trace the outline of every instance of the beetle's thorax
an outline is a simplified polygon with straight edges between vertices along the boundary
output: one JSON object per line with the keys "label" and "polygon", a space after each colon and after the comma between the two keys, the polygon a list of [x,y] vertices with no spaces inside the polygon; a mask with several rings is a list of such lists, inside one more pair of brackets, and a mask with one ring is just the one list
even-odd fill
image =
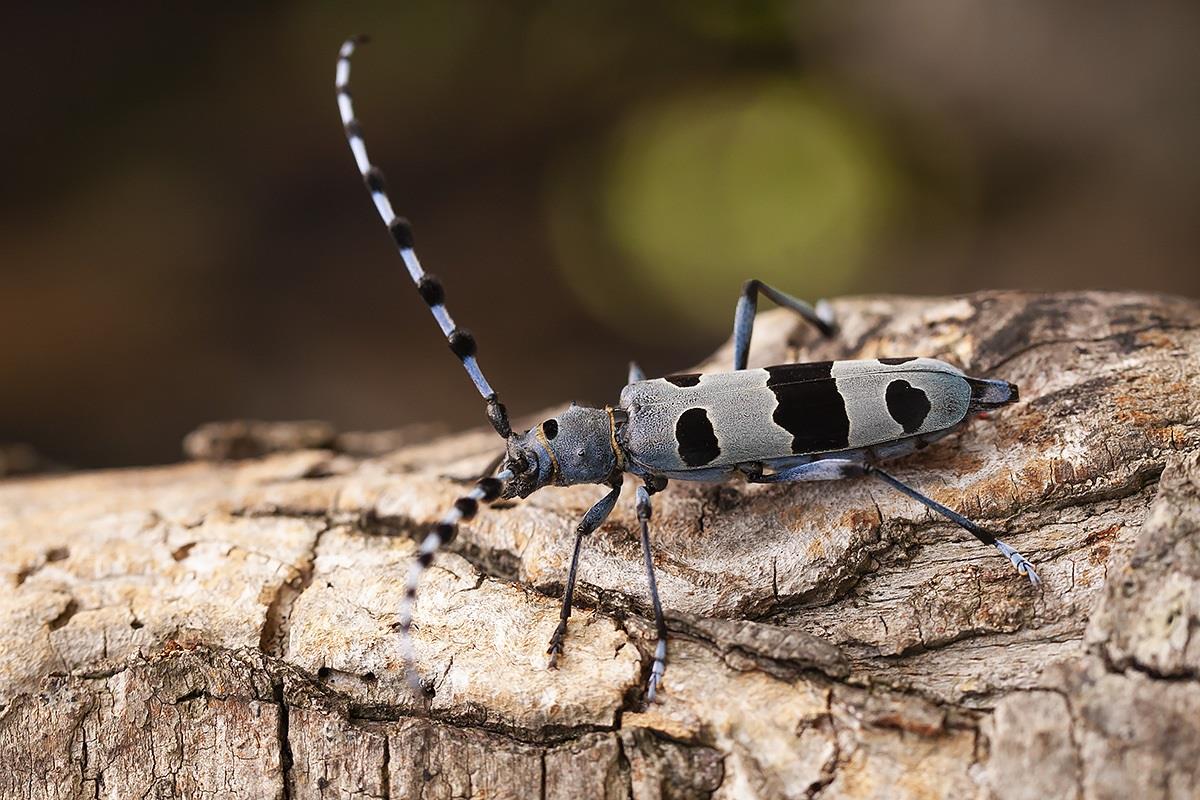
{"label": "beetle's thorax", "polygon": [[505,497],[525,497],[539,488],[549,485],[565,486],[579,484],[609,482],[624,466],[624,457],[616,436],[621,410],[611,408],[595,408],[573,405],[562,413],[508,440],[506,464],[515,474],[505,488]]}

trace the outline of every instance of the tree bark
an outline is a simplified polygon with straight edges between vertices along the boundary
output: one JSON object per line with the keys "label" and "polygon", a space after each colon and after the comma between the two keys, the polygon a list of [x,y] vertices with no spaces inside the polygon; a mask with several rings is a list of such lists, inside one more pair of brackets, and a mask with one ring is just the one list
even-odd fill
{"label": "tree bark", "polygon": [[[482,429],[370,456],[365,440],[302,425],[293,451],[278,425],[260,438],[245,424],[223,448],[219,427],[192,440],[198,455],[259,455],[255,459],[0,481],[0,719],[0,797],[781,798],[1195,798],[1200,787],[1200,304],[1172,297],[1091,293],[1048,295],[989,293],[946,299],[860,298],[835,303],[843,329],[833,341],[818,341],[787,312],[761,315],[752,363],[924,354],[1020,384],[1022,401],[893,466],[895,474],[1002,534],[1036,565],[1044,581],[1039,590],[966,534],[871,479],[789,486],[674,484],[658,498],[652,525],[659,583],[672,634],[662,701],[646,709],[640,700],[654,642],[631,496],[585,544],[576,609],[558,670],[544,667],[577,521],[602,488],[551,490],[479,514],[425,576],[416,615],[417,661],[433,692],[418,699],[407,689],[393,624],[418,538],[497,451],[498,440]],[[728,345],[703,367],[729,364]]]}

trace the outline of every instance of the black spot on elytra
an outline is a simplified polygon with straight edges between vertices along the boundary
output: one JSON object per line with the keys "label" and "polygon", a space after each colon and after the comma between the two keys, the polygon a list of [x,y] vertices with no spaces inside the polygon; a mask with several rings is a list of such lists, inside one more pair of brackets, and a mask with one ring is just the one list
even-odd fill
{"label": "black spot on elytra", "polygon": [[772,416],[773,421],[792,435],[792,452],[796,454],[834,451],[848,448],[849,420],[844,401],[831,375],[832,361],[819,363],[782,365],[766,368],[769,376],[767,385],[777,397],[777,404]]}
{"label": "black spot on elytra", "polygon": [[705,409],[701,408],[691,408],[684,412],[677,422],[675,432],[678,450],[681,460],[690,467],[700,467],[713,462],[721,453],[714,429]]}
{"label": "black spot on elytra", "polygon": [[923,390],[912,387],[906,380],[893,380],[887,387],[885,397],[888,411],[894,420],[902,426],[905,433],[913,433],[921,427],[931,408],[931,403]]}
{"label": "black spot on elytra", "polygon": [[765,368],[770,375],[768,385],[776,385],[788,382],[792,382],[827,379],[831,377],[833,361],[823,361],[819,362],[797,363],[778,365]]}
{"label": "black spot on elytra", "polygon": [[542,425],[542,430],[543,434],[548,441],[555,439],[559,431],[559,425],[555,419],[548,419]]}
{"label": "black spot on elytra", "polygon": [[680,374],[665,376],[665,380],[679,387],[689,387],[696,386],[699,382],[701,375],[700,373],[689,373],[685,374]]}
{"label": "black spot on elytra", "polygon": [[881,364],[888,365],[899,365],[916,360],[916,357],[900,357],[896,358],[879,358],[878,360]]}

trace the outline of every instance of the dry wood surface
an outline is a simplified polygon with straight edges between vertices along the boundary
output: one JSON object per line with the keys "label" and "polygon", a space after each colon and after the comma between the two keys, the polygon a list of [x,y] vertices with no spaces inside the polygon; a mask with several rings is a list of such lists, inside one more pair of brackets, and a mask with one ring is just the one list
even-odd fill
{"label": "dry wood surface", "polygon": [[[603,488],[551,489],[479,514],[426,575],[414,621],[419,667],[432,693],[416,698],[406,686],[393,626],[417,538],[497,452],[498,439],[483,430],[413,442],[414,436],[340,434],[323,425],[211,425],[188,438],[194,462],[155,468],[8,478],[0,487],[0,798],[260,797],[447,798],[1200,798],[1200,303],[1150,295],[986,293],[952,298],[851,298],[834,303],[843,327],[834,341],[819,341],[785,311],[760,315],[751,365],[830,358],[927,355],[1019,384],[1022,401],[893,466],[896,475],[998,532],[1036,564],[1044,583],[1037,589],[970,536],[872,479],[786,486],[674,484],[656,499],[653,534],[660,588],[672,635],[662,700],[646,709],[640,699],[653,644],[631,492],[584,546],[577,608],[558,670],[544,667],[577,521]],[[728,368],[728,345],[702,367]]]}

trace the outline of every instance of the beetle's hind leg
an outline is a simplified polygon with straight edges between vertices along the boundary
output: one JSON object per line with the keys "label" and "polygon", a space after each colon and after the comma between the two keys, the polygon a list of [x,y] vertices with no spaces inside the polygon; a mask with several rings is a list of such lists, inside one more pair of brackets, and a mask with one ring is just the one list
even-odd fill
{"label": "beetle's hind leg", "polygon": [[832,336],[837,328],[832,308],[824,299],[818,302],[815,308],[807,303],[778,290],[756,279],[745,281],[735,310],[734,331],[734,370],[744,370],[747,366],[749,349],[757,307],[758,294],[763,294],[778,305],[794,311],[815,327],[826,337]]}
{"label": "beetle's hind leg", "polygon": [[1023,575],[1035,586],[1040,584],[1040,578],[1031,563],[1009,545],[967,518],[932,499],[883,470],[871,465],[848,459],[831,458],[818,460],[770,474],[756,474],[751,470],[743,470],[749,483],[776,483],[842,479],[864,475],[873,475],[896,490],[917,501],[963,528],[983,544],[993,546]]}
{"label": "beetle's hind leg", "polygon": [[620,494],[622,485],[620,476],[618,476],[610,492],[590,508],[576,528],[573,553],[560,612],[560,620],[550,640],[547,652],[549,655],[548,668],[555,669],[563,648],[563,644],[572,607],[573,595],[576,583],[578,565],[583,538],[591,533],[602,524],[612,511]]}
{"label": "beetle's hind leg", "polygon": [[1025,575],[1035,587],[1041,583],[1040,578],[1031,563],[1023,556],[1009,545],[975,523],[904,483],[890,474],[876,467],[868,466],[866,472],[877,477],[898,491],[921,503],[930,509],[947,518],[969,532],[983,544],[993,546],[1010,561],[1020,574]]}

